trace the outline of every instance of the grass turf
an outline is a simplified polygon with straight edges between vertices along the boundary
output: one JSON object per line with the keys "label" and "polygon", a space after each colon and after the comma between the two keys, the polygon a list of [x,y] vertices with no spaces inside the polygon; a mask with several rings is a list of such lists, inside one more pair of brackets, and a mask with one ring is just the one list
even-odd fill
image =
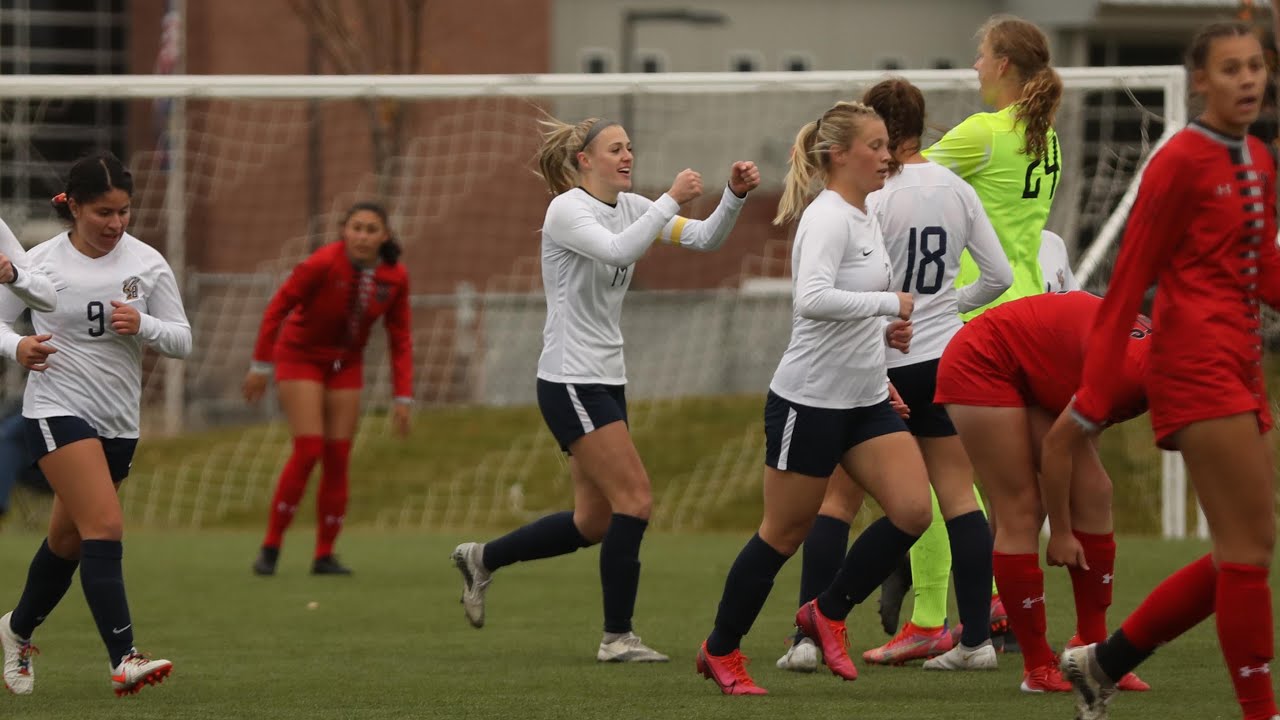
{"label": "grass turf", "polygon": [[[1004,656],[994,674],[924,674],[918,667],[878,668],[858,661],[861,679],[849,685],[826,673],[803,677],[777,671],[772,663],[784,650],[797,592],[799,561],[789,562],[743,651],[755,659],[752,675],[773,694],[764,698],[725,698],[693,672],[693,653],[711,625],[726,572],[747,534],[651,535],[646,542],[636,628],[649,644],[672,655],[672,663],[658,666],[602,666],[593,661],[601,619],[596,550],[502,570],[491,587],[488,625],[479,632],[467,626],[458,603],[459,579],[446,557],[460,537],[349,531],[338,548],[358,574],[350,578],[308,576],[311,539],[300,527],[287,541],[277,577],[257,578],[248,571],[259,538],[257,532],[217,531],[194,533],[131,531],[126,538],[126,574],[140,648],[175,661],[175,673],[165,684],[124,700],[111,696],[106,658],[77,584],[34,639],[44,652],[36,659],[37,687],[34,696],[0,696],[0,718],[123,718],[130,720],[261,717],[314,720],[333,718],[709,718],[846,717],[869,718],[1071,718],[1074,710],[1068,696],[1030,696],[1019,692],[1021,656]],[[1238,718],[1210,622],[1159,652],[1141,671],[1155,691],[1120,697],[1112,707],[1114,720]],[[1121,619],[1161,577],[1205,551],[1203,544],[1127,537],[1121,539],[1113,621]],[[0,576],[6,579],[0,607],[12,607],[39,536],[11,532],[0,536]],[[1063,643],[1072,631],[1070,590],[1066,571],[1046,570],[1051,641]],[[856,654],[887,639],[879,628],[873,597],[850,617],[850,634]]]}
{"label": "grass turf", "polygon": [[[346,521],[348,527],[376,525],[402,531],[441,532],[457,528],[502,529],[572,503],[572,492],[565,464],[535,408],[429,407],[416,413],[413,435],[407,442],[389,436],[384,418],[369,415],[352,457],[350,504]],[[763,461],[762,399],[756,395],[632,403],[633,437],[653,483],[656,529],[745,532],[758,525]],[[184,528],[260,528],[265,521],[272,490],[289,448],[288,434],[279,423],[219,429],[169,438],[144,437],[123,495],[131,527]],[[1116,530],[1129,534],[1158,534],[1160,519],[1160,460],[1145,416],[1104,433],[1100,453],[1115,482]],[[48,499],[18,497],[20,508],[5,530],[43,528]],[[311,523],[313,499],[307,496],[298,520]],[[521,498],[518,509],[508,502],[515,494]]]}

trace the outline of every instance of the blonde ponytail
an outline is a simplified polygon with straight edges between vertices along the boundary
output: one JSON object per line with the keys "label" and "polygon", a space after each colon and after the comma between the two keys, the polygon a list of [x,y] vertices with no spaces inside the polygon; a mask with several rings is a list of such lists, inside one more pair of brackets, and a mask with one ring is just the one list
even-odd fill
{"label": "blonde ponytail", "polygon": [[798,217],[813,193],[814,177],[818,167],[812,154],[819,127],[819,121],[811,121],[803,126],[796,137],[790,153],[789,168],[784,180],[784,191],[779,204],[777,214],[773,220],[773,225],[782,225]]}
{"label": "blonde ponytail", "polygon": [[784,181],[784,190],[773,225],[782,225],[799,217],[818,186],[825,183],[829,161],[828,154],[832,148],[850,148],[858,132],[861,121],[880,117],[871,107],[859,102],[841,101],[825,112],[819,120],[806,123],[797,134],[791,152],[788,171]]}
{"label": "blonde ponytail", "polygon": [[538,174],[546,183],[552,195],[558,195],[578,185],[577,153],[582,149],[583,142],[592,126],[601,121],[597,118],[589,118],[576,124],[568,124],[553,117],[548,116],[538,121],[542,129],[542,142],[537,154]]}

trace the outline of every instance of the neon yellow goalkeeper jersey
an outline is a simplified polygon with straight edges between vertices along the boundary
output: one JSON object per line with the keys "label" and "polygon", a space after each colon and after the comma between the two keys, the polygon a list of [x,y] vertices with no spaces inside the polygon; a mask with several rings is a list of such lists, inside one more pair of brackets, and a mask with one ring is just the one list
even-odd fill
{"label": "neon yellow goalkeeper jersey", "polygon": [[[1038,261],[1041,237],[1060,178],[1061,160],[1058,138],[1052,129],[1048,132],[1046,157],[1034,160],[1023,153],[1026,127],[1015,120],[1016,104],[996,112],[974,114],[948,132],[923,153],[928,159],[948,168],[971,184],[979,197],[1013,269],[1014,279],[1010,288],[992,303],[962,316],[966,321],[995,305],[1043,292],[1044,285]],[[967,251],[962,257],[957,287],[974,283],[980,273]]]}

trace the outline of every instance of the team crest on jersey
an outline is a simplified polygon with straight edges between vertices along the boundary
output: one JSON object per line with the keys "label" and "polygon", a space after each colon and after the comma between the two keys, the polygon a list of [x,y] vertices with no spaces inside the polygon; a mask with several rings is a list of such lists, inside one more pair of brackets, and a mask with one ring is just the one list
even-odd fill
{"label": "team crest on jersey", "polygon": [[138,299],[140,288],[140,278],[137,276],[131,276],[123,282],[122,288],[126,301]]}

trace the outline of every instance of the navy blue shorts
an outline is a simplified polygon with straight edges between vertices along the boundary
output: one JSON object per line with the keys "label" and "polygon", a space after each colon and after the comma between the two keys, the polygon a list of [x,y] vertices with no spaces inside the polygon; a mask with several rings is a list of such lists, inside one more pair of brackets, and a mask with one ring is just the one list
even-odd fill
{"label": "navy blue shorts", "polygon": [[870,439],[896,432],[908,432],[905,423],[892,408],[888,399],[874,405],[849,409],[817,408],[793,403],[770,391],[767,396],[765,408],[766,466],[782,471],[793,472],[819,478],[828,478],[848,450]]}
{"label": "navy blue shorts", "polygon": [[888,377],[910,410],[910,416],[905,423],[914,437],[949,437],[958,435],[944,407],[934,402],[940,358],[888,369]]}
{"label": "navy blue shorts", "polygon": [[27,446],[35,462],[61,447],[84,439],[98,439],[101,443],[113,483],[121,483],[129,474],[138,438],[101,438],[93,427],[83,419],[71,415],[37,419],[25,418],[25,429]]}
{"label": "navy blue shorts", "polygon": [[567,453],[572,443],[583,436],[599,428],[617,421],[627,422],[627,409],[624,385],[588,384],[571,384],[548,381],[538,378],[537,383],[537,396],[539,408],[548,427],[557,441],[561,450]]}

